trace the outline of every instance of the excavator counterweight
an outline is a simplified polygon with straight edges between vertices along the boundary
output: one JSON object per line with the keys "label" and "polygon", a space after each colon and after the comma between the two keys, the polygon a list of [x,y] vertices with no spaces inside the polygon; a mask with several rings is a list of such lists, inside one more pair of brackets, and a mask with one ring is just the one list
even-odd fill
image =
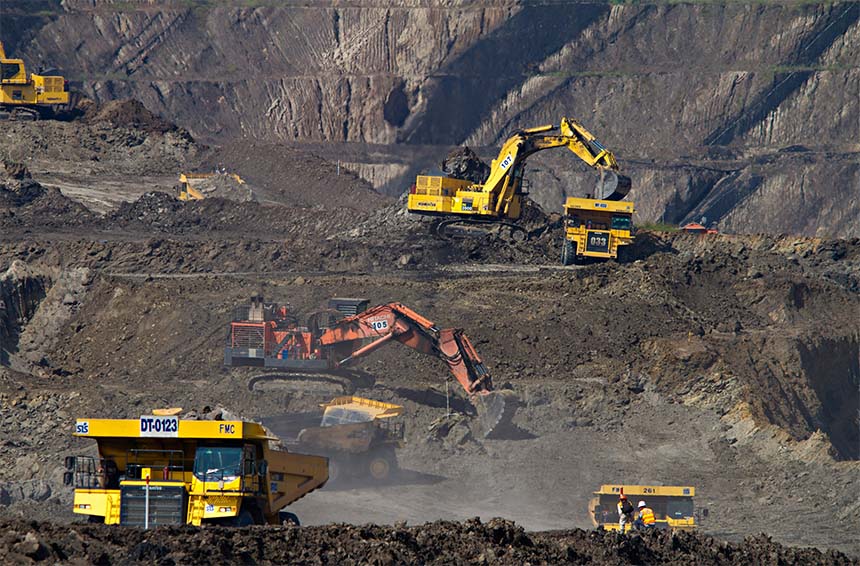
{"label": "excavator counterweight", "polygon": [[[275,368],[297,373],[337,373],[393,340],[422,353],[443,360],[478,412],[485,436],[510,421],[517,406],[512,393],[501,394],[494,389],[491,374],[464,331],[455,328],[440,329],[431,321],[400,303],[391,303],[375,306],[347,317],[333,309],[312,313],[306,326],[299,324],[286,307],[263,303],[262,298],[255,297],[247,314],[236,318],[231,324],[225,355],[225,365],[233,367],[248,366]],[[346,304],[345,300],[332,299],[333,305]],[[334,315],[326,318],[320,314]]]}

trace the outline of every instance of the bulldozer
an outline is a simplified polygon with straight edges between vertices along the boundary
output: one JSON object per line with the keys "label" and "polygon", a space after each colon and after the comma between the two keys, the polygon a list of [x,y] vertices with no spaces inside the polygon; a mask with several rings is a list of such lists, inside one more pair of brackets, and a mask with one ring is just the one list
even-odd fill
{"label": "bulldozer", "polygon": [[23,60],[7,58],[2,42],[0,42],[0,119],[18,121],[30,121],[57,117],[62,112],[70,110],[74,104],[74,96],[70,93],[68,81],[62,76],[50,73],[28,74]]}
{"label": "bulldozer", "polygon": [[[262,297],[255,296],[248,307],[239,309],[229,327],[224,356],[225,367],[260,367],[277,369],[298,375],[310,373],[349,374],[351,364],[390,342],[395,341],[443,361],[468,396],[479,416],[484,434],[489,435],[497,428],[504,429],[510,422],[518,405],[512,392],[495,390],[490,372],[462,329],[442,328],[401,303],[391,303],[370,307],[367,299],[345,298],[332,298],[328,308],[310,313],[305,322],[300,321],[288,305],[265,303]],[[265,374],[251,378],[249,389],[260,381],[283,378],[282,374]]]}
{"label": "bulldozer", "polygon": [[98,456],[70,456],[65,459],[64,484],[74,486],[73,513],[87,517],[90,522],[145,527],[186,524],[198,526],[205,523],[229,526],[245,526],[255,524],[298,524],[298,517],[283,508],[325,484],[328,479],[327,458],[277,450],[269,445],[277,439],[258,423],[238,420],[202,420],[180,419],[176,410],[157,410],[138,419],[76,419],[74,436],[95,440]]}
{"label": "bulldozer", "polygon": [[340,396],[320,405],[323,415],[316,413],[290,414],[263,418],[262,422],[279,436],[286,445],[306,453],[322,455],[329,458],[329,481],[334,482],[352,479],[368,479],[374,482],[386,482],[398,471],[396,450],[404,446],[405,429],[399,418],[405,409],[400,405],[354,396]]}
{"label": "bulldozer", "polygon": [[[245,188],[246,182],[238,175],[233,173],[219,172],[213,173],[180,173],[179,180],[179,193],[177,198],[181,201],[201,200],[212,194],[218,194],[218,196],[226,196],[219,193],[217,185],[223,185],[224,180],[235,186],[237,190]],[[234,195],[241,200],[254,200],[253,193],[249,188],[246,193]]]}

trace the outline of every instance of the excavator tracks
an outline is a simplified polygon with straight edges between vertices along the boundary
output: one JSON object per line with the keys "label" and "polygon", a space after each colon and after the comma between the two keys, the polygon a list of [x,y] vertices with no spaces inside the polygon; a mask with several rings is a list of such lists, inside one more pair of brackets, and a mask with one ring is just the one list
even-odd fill
{"label": "excavator tracks", "polygon": [[287,372],[265,373],[252,376],[247,380],[247,387],[249,391],[265,391],[260,385],[268,383],[277,383],[287,387],[294,386],[300,389],[307,389],[307,385],[316,384],[321,387],[331,386],[342,388],[343,395],[353,395],[357,389],[371,387],[375,382],[375,377],[363,371],[339,371],[335,372]]}
{"label": "excavator tracks", "polygon": [[0,107],[0,121],[38,121],[41,117],[39,111],[31,108],[21,106],[15,107],[10,107]]}
{"label": "excavator tracks", "polygon": [[432,232],[441,239],[449,241],[477,238],[495,237],[506,241],[515,242],[526,242],[529,238],[529,232],[522,227],[514,223],[497,221],[486,221],[463,218],[452,218],[434,222],[432,226]]}

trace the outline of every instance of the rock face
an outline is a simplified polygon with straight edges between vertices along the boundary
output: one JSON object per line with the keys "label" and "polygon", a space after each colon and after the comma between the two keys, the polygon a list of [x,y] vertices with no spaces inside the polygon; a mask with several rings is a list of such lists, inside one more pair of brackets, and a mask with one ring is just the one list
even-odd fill
{"label": "rock face", "polygon": [[[343,144],[377,144],[373,154],[355,158],[353,167],[391,194],[400,193],[419,169],[437,165],[451,145],[470,144],[486,159],[514,129],[555,122],[564,115],[577,117],[605,143],[634,176],[634,193],[641,220],[685,221],[706,216],[723,229],[856,236],[860,228],[852,220],[860,212],[857,141],[860,137],[860,75],[853,63],[860,54],[860,7],[857,3],[624,5],[596,4],[528,5],[500,0],[488,3],[449,2],[418,6],[404,0],[383,8],[376,4],[312,2],[297,6],[226,7],[214,2],[189,7],[187,2],[115,2],[111,0],[66,0],[59,9],[53,2],[6,2],[0,10],[12,29],[4,39],[10,52],[67,70],[96,101],[131,96],[203,139],[245,136],[268,141],[326,141],[330,157],[341,154]],[[545,208],[557,211],[564,196],[588,193],[594,176],[561,152],[535,157],[532,196]],[[440,146],[431,159],[416,146]]]}

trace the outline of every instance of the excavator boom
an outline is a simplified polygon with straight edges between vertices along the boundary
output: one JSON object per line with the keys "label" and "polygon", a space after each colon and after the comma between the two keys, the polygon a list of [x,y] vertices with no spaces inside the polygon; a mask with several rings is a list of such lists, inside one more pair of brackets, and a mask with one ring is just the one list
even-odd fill
{"label": "excavator boom", "polygon": [[[492,390],[492,380],[489,372],[464,332],[459,329],[438,329],[434,323],[400,303],[390,303],[372,308],[362,313],[341,320],[320,335],[320,345],[337,347],[348,356],[338,361],[339,366],[345,365],[372,352],[393,339],[422,353],[440,358],[448,365],[451,373],[469,395]],[[357,348],[358,343],[369,339],[374,341]]]}

